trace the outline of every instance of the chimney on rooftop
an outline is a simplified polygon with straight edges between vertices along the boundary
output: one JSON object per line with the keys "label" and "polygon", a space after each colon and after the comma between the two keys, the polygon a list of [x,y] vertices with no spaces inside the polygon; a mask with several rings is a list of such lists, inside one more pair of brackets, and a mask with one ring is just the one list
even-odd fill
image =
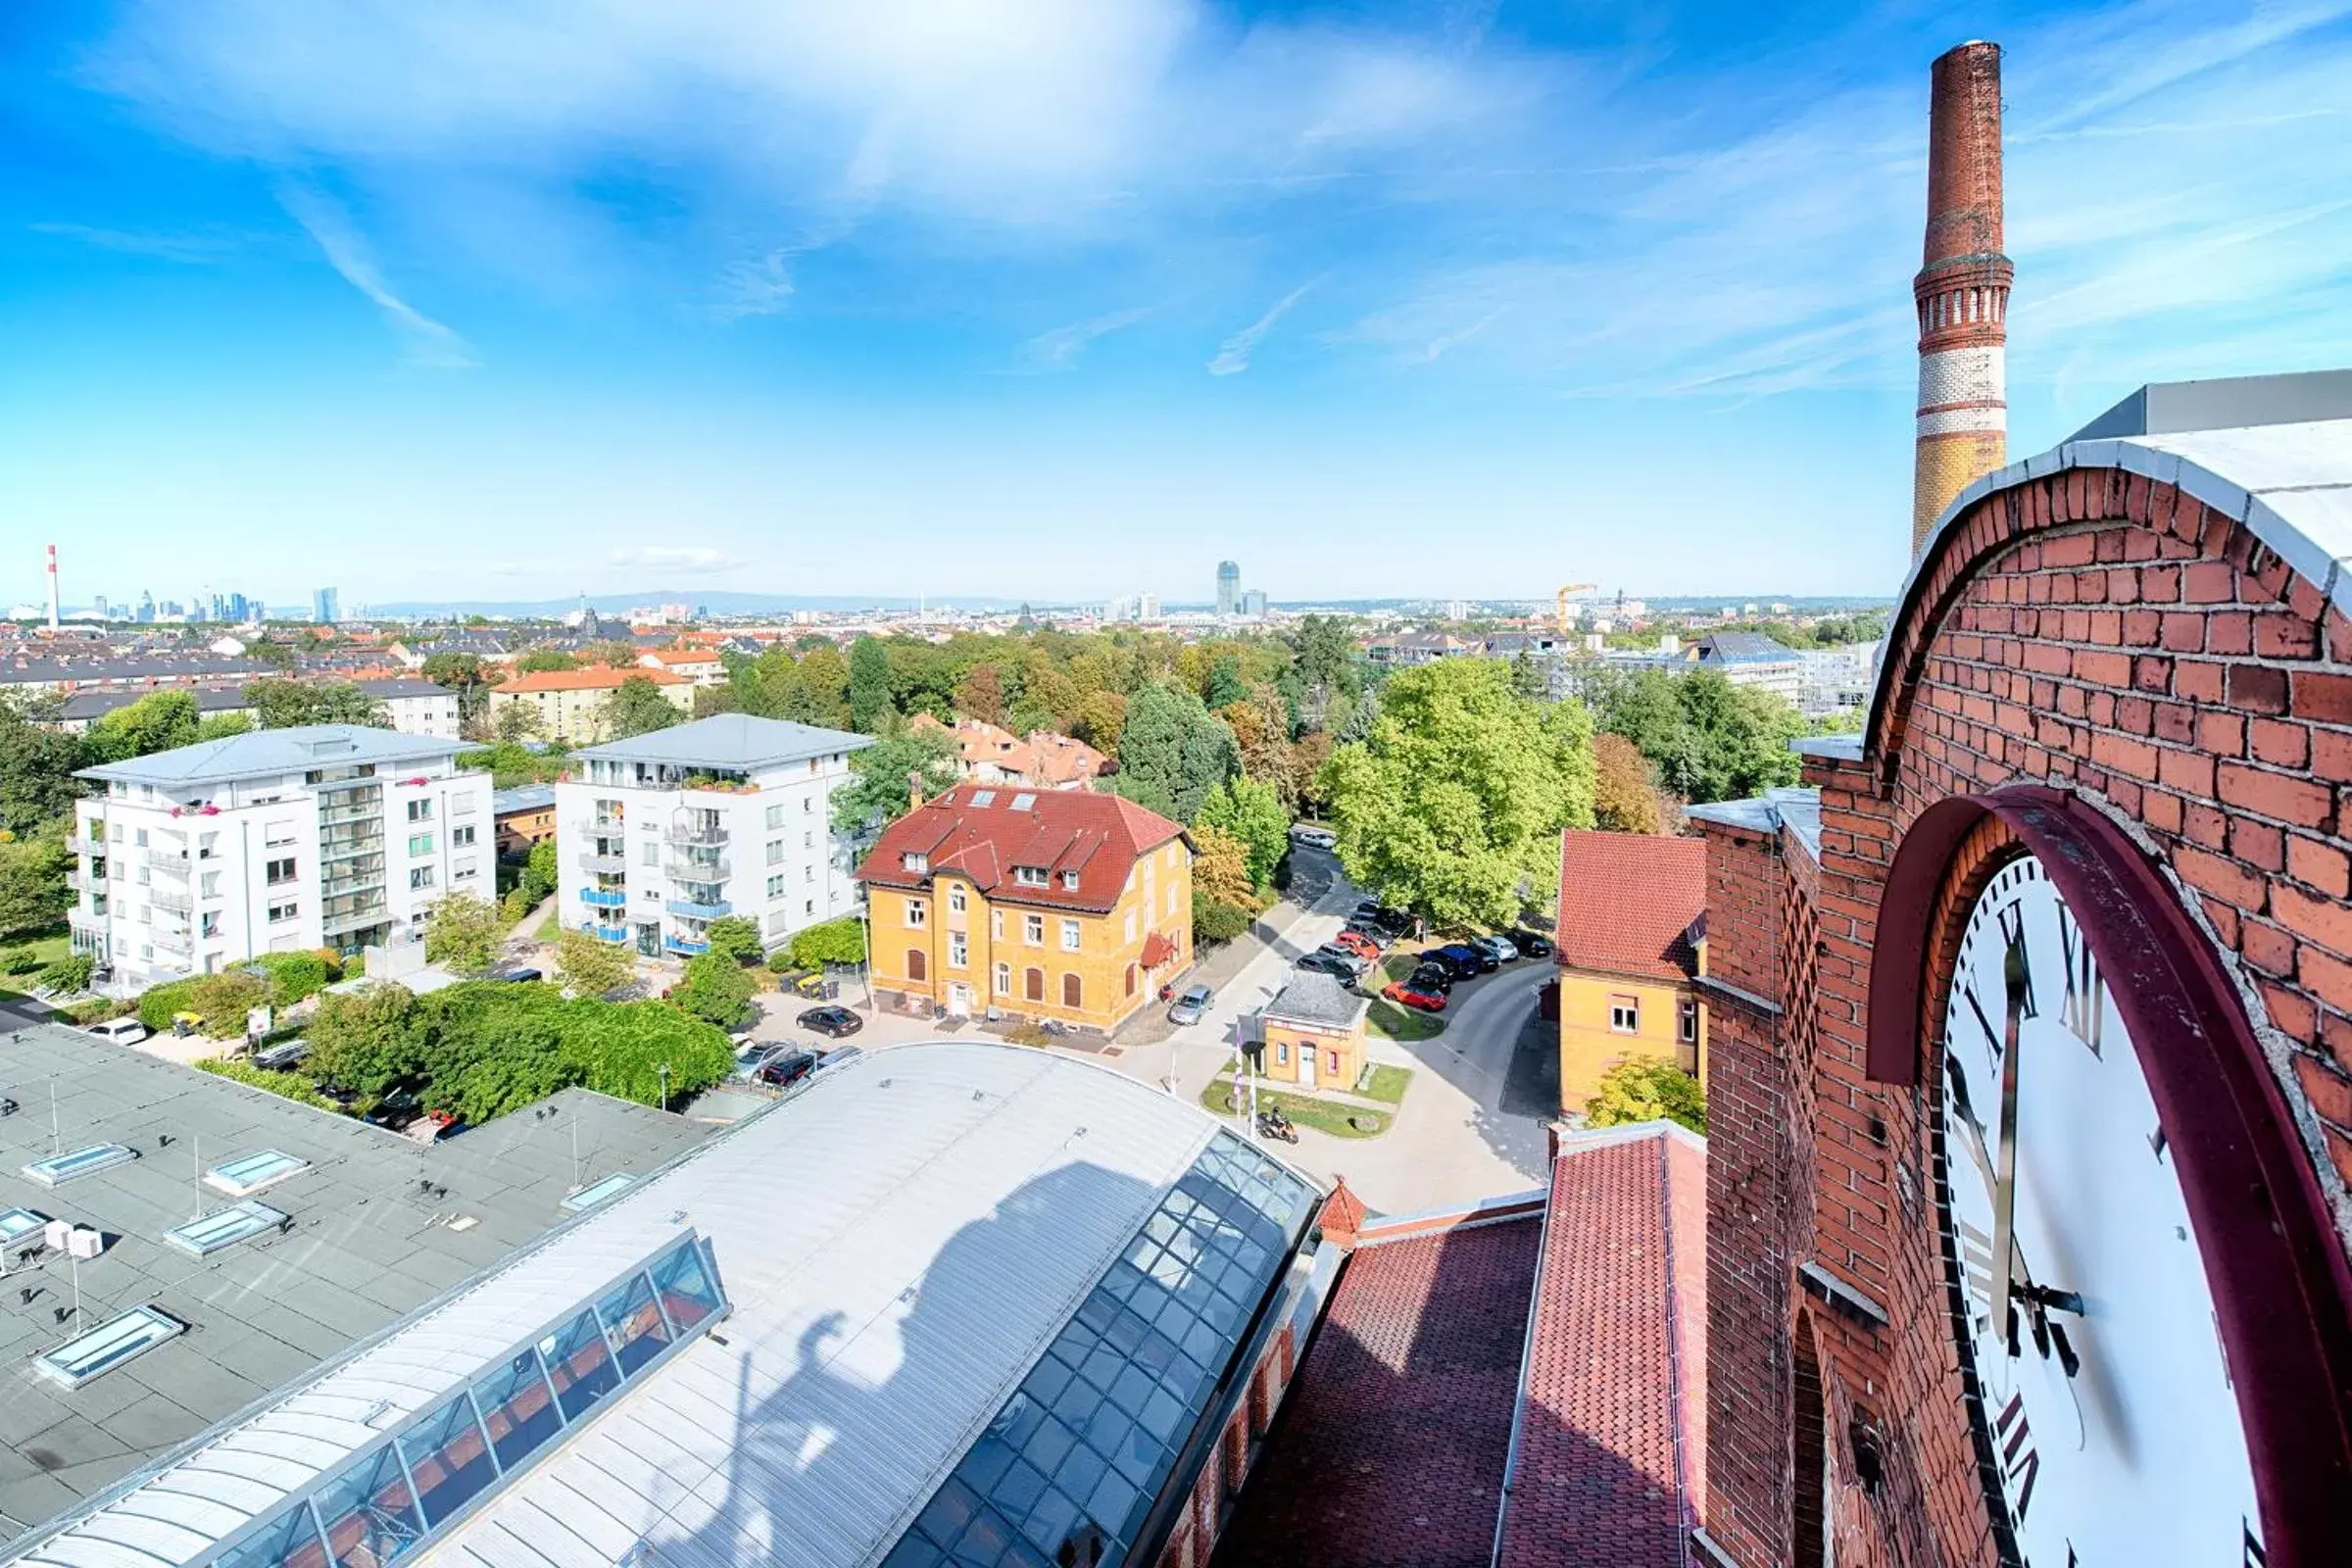
{"label": "chimney on rooftop", "polygon": [[922,785],[922,776],[920,770],[910,770],[908,777],[910,796],[910,808],[919,810],[925,803]]}
{"label": "chimney on rooftop", "polygon": [[2002,252],[2003,234],[1999,45],[1973,40],[1944,53],[1933,65],[1927,217],[1923,265],[1913,283],[1920,334],[1912,554],[1916,557],[1931,528],[1962,487],[2006,463],[2005,324],[2012,280],[2012,262]]}

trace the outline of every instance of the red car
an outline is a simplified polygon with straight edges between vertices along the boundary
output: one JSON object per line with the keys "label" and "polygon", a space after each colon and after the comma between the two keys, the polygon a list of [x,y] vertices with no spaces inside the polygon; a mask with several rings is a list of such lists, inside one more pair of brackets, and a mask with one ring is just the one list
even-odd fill
{"label": "red car", "polygon": [[1342,931],[1333,939],[1336,944],[1357,954],[1368,961],[1378,961],[1381,956],[1381,950],[1377,944],[1358,933],[1350,931]]}
{"label": "red car", "polygon": [[1404,1006],[1427,1012],[1441,1012],[1446,1007],[1446,997],[1438,993],[1418,990],[1401,981],[1389,984],[1382,993],[1384,997]]}

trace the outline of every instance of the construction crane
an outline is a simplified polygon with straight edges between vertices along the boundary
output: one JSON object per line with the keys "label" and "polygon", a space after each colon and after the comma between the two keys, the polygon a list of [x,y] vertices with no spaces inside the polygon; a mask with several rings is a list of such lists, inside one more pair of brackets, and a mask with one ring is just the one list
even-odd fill
{"label": "construction crane", "polygon": [[1564,585],[1559,588],[1557,594],[1557,619],[1560,631],[1565,635],[1571,628],[1568,606],[1569,595],[1576,593],[1595,591],[1596,585],[1590,583]]}

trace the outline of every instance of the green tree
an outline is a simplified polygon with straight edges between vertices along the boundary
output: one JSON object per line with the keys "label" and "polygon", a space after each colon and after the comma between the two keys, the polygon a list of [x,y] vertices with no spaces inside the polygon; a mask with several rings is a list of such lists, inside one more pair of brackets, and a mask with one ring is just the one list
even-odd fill
{"label": "green tree", "polygon": [[98,763],[125,760],[178,748],[196,742],[200,716],[196,696],[190,691],[166,689],[152,692],[91,723],[86,738],[91,762]]}
{"label": "green tree", "polygon": [[1734,686],[1720,671],[1702,668],[1676,673],[1652,668],[1600,685],[1595,693],[1601,728],[1627,737],[1656,768],[1663,787],[1696,804],[1740,798],[1798,780],[1800,763],[1788,745],[1805,731],[1805,723],[1792,706],[1760,688]]}
{"label": "green tree", "polygon": [[28,837],[0,837],[0,942],[35,936],[61,923],[74,899],[65,877],[73,862],[62,836],[61,820]]}
{"label": "green tree", "polygon": [[1630,740],[1613,732],[1596,733],[1593,740],[1595,774],[1594,815],[1596,827],[1613,832],[1655,834],[1666,831],[1658,800],[1649,776],[1649,764]]}
{"label": "green tree", "polygon": [[884,715],[892,708],[892,670],[889,651],[882,642],[869,636],[858,638],[852,648],[849,663],[847,690],[848,710],[852,727],[866,734],[881,733]]}
{"label": "green tree", "polygon": [[910,775],[920,774],[926,800],[951,786],[956,779],[957,752],[954,739],[937,731],[904,728],[850,756],[851,781],[832,796],[833,826],[844,833],[860,831],[870,823],[892,822],[911,809]]}
{"label": "green tree", "polygon": [[1234,940],[1249,930],[1251,923],[1251,914],[1246,907],[1217,900],[1197,889],[1193,902],[1193,932],[1196,948],[1202,943],[1219,943]]}
{"label": "green tree", "polygon": [[82,740],[53,727],[63,701],[55,697],[22,698],[0,693],[0,828],[24,836],[40,825],[72,814],[74,802],[83,791],[74,772],[86,763]]}
{"label": "green tree", "polygon": [[790,961],[800,967],[813,969],[829,964],[853,964],[864,962],[866,953],[862,921],[853,916],[845,916],[807,927],[795,935],[789,947]]}
{"label": "green tree", "polygon": [[562,650],[549,648],[535,648],[522,655],[514,663],[515,671],[523,674],[572,670],[580,667],[580,661],[570,653]]}
{"label": "green tree", "polygon": [[1254,902],[1258,882],[1251,876],[1248,847],[1238,836],[1213,824],[1198,824],[1193,831],[1195,850],[1193,880],[1197,898],[1204,896],[1211,902],[1230,904],[1246,909]]}
{"label": "green tree", "polygon": [[1237,839],[1244,846],[1250,884],[1259,891],[1271,886],[1277,864],[1287,852],[1290,817],[1272,784],[1244,777],[1230,778],[1208,794],[1196,817],[1196,826],[1217,829]]}
{"label": "green tree", "polygon": [[1704,1096],[1697,1081],[1667,1061],[1638,1056],[1621,1061],[1601,1075],[1596,1095],[1587,1102],[1589,1125],[1601,1128],[1667,1118],[1702,1136],[1707,1130]]}
{"label": "green tree", "polygon": [[426,919],[426,960],[444,965],[461,974],[486,973],[497,960],[505,930],[497,908],[486,900],[473,894],[448,893],[428,908]]}
{"label": "green tree", "polygon": [[615,1004],[574,1004],[574,1021],[566,1025],[565,1050],[575,1054],[587,1071],[583,1081],[590,1090],[649,1104],[662,1104],[662,1071],[666,1067],[669,1098],[699,1091],[726,1077],[734,1068],[734,1048],[723,1030],[667,1003],[651,1001]]}
{"label": "green tree", "polygon": [[615,638],[597,642],[584,650],[582,656],[585,662],[619,669],[637,666],[641,652],[635,643],[627,639]]}
{"label": "green tree", "polygon": [[268,637],[255,638],[247,644],[246,655],[258,662],[290,674],[296,667],[295,652],[290,645]]}
{"label": "green tree", "polygon": [[991,724],[1004,725],[1007,714],[1006,698],[1002,677],[996,665],[984,662],[973,665],[956,688],[955,705],[958,712]]}
{"label": "green tree", "polygon": [[324,990],[330,980],[329,964],[326,956],[317,952],[298,951],[256,955],[245,966],[259,971],[267,984],[269,1004],[278,1008],[287,1007]]}
{"label": "green tree", "polygon": [[477,655],[444,651],[425,658],[419,672],[423,679],[452,692],[458,699],[461,724],[470,725],[477,721],[486,703],[490,681]]}
{"label": "green tree", "polygon": [[1189,826],[1210,792],[1240,768],[1239,748],[1228,726],[1208,712],[1199,696],[1161,680],[1144,685],[1131,699],[1118,749],[1120,771],[1111,782],[1114,792]]}
{"label": "green tree", "polygon": [[389,727],[388,710],[350,682],[311,685],[289,679],[265,678],[247,684],[244,695],[264,730],[320,724],[346,724]]}
{"label": "green tree", "polygon": [[673,726],[684,721],[685,716],[676,706],[663,696],[660,687],[646,675],[629,675],[602,705],[602,716],[607,739],[617,740]]}
{"label": "green tree", "polygon": [[1484,660],[1446,660],[1398,673],[1384,688],[1381,710],[1367,742],[1338,748],[1325,771],[1341,861],[1351,878],[1391,903],[1417,909],[1439,925],[1507,924],[1555,886],[1560,830],[1592,825],[1594,779],[1590,716],[1579,704],[1542,705],[1516,695],[1505,663]]}
{"label": "green tree", "polygon": [[1102,690],[1089,693],[1083,700],[1077,719],[1072,728],[1073,735],[1115,760],[1128,708],[1128,699],[1114,691]]}
{"label": "green tree", "polygon": [[710,921],[703,933],[710,953],[741,965],[755,964],[764,956],[764,946],[758,921],[748,916],[730,915]]}
{"label": "green tree", "polygon": [[380,1095],[395,1081],[414,1072],[419,1066],[421,1038],[415,997],[402,986],[376,981],[355,991],[332,993],[322,997],[305,1031],[313,1050],[304,1066],[318,1081],[368,1095]]}
{"label": "green tree", "polygon": [[575,927],[565,927],[557,937],[555,965],[560,978],[579,998],[600,998],[630,983],[635,977],[635,959],[627,946],[608,941]]}
{"label": "green tree", "polygon": [[518,747],[525,740],[540,737],[541,725],[538,713],[528,703],[515,701],[497,707],[490,723],[491,732],[498,745]]}
{"label": "green tree", "polygon": [[1213,711],[1233,704],[1247,701],[1250,695],[1248,684],[1243,677],[1239,659],[1231,654],[1216,657],[1211,664],[1204,682],[1202,692],[1204,706]]}
{"label": "green tree", "polygon": [[750,1000],[756,988],[753,977],[732,958],[712,952],[688,959],[681,982],[670,992],[670,1002],[690,1014],[726,1029],[745,1022],[753,1010]]}

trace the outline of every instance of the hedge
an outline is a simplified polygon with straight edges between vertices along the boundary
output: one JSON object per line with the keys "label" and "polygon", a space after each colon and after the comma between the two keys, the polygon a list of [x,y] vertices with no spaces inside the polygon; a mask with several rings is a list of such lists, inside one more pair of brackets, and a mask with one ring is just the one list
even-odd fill
{"label": "hedge", "polygon": [[198,1059],[194,1064],[200,1070],[259,1089],[294,1102],[338,1114],[346,1114],[345,1108],[319,1093],[309,1079],[298,1073],[262,1069],[245,1062],[216,1057]]}

